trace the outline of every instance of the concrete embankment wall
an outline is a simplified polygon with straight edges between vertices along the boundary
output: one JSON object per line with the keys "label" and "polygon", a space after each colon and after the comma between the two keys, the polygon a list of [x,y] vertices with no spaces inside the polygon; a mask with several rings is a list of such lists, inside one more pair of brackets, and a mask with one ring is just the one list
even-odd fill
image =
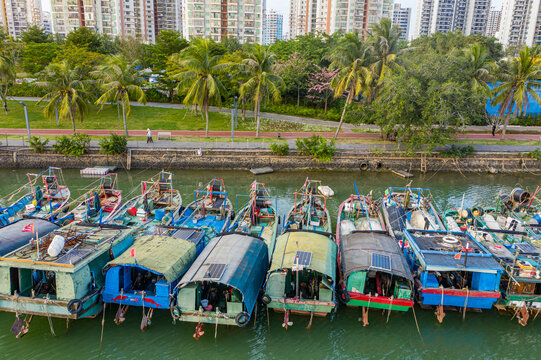
{"label": "concrete embankment wall", "polygon": [[269,166],[276,170],[322,169],[329,170],[372,170],[383,171],[388,170],[425,171],[509,172],[541,172],[541,161],[516,154],[504,153],[479,153],[460,159],[416,156],[406,157],[390,153],[376,154],[365,152],[344,152],[336,154],[332,161],[323,163],[293,152],[286,156],[273,155],[267,150],[203,150],[201,154],[194,150],[130,150],[127,155],[115,156],[107,155],[94,151],[77,158],[49,152],[38,154],[28,149],[2,149],[0,153],[0,165],[5,168],[43,168],[49,166],[56,166],[66,168],[81,168],[102,165],[116,166],[122,169],[187,169],[191,168],[204,169],[246,169]]}

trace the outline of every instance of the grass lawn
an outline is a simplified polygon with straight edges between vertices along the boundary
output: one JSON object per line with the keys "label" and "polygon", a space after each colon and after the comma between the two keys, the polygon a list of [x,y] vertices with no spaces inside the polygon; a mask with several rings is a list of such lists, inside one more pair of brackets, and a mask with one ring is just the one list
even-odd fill
{"label": "grass lawn", "polygon": [[[192,114],[190,110],[153,107],[132,106],[131,115],[128,119],[128,129],[135,130],[143,130],[149,127],[153,130],[205,130],[205,125],[204,115],[200,114],[196,116]],[[116,106],[106,105],[100,113],[97,106],[91,105],[83,121],[76,121],[76,129],[100,129],[123,130],[123,124],[121,116]],[[319,132],[332,131],[330,128],[272,120],[262,119],[261,124],[261,131],[315,131]],[[23,106],[14,101],[8,101],[8,114],[0,113],[0,128],[26,128]],[[43,104],[38,106],[36,102],[26,101],[28,112],[30,127],[37,129],[50,129],[57,128],[55,119],[48,119],[43,116]],[[226,131],[231,129],[231,115],[222,113],[209,112],[209,131]],[[248,118],[242,123],[239,112],[237,131],[256,131],[256,125],[253,118]],[[71,129],[71,120],[63,120],[58,128]]]}

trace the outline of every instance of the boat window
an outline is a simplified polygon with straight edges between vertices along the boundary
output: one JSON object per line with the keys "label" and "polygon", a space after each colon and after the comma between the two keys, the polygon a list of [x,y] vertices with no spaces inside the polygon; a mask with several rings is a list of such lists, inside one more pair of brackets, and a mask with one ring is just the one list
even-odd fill
{"label": "boat window", "polygon": [[10,268],[11,292],[12,296],[16,292],[22,296],[26,296],[41,297],[46,295],[55,296],[57,291],[56,286],[56,273],[51,271],[24,269],[25,268]]}
{"label": "boat window", "polygon": [[228,304],[235,303],[242,303],[242,294],[236,289],[230,286],[223,284],[212,282],[203,282],[201,286],[201,297],[199,303],[195,305],[197,309],[201,306],[206,311],[211,311],[215,312],[218,307],[220,312],[225,313],[228,311]]}
{"label": "boat window", "polygon": [[[398,297],[398,293],[400,293],[399,288],[406,284],[398,277],[394,277],[390,274],[385,272],[372,270],[367,273],[367,275],[363,293],[366,294],[370,294],[387,297],[392,296]],[[409,290],[409,286],[406,286],[407,290]]]}
{"label": "boat window", "polygon": [[[472,279],[473,277],[471,272],[455,271],[448,272],[429,272],[427,278],[425,285],[427,287],[441,287],[451,289],[464,289],[467,287],[470,289],[478,289],[478,285],[477,287],[476,284],[472,284]],[[481,275],[479,272],[474,275]]]}
{"label": "boat window", "polygon": [[156,292],[156,283],[162,278],[158,275],[146,270],[137,268],[133,268],[131,272],[131,278],[132,286],[130,290],[135,292],[142,291],[148,294]]}
{"label": "boat window", "polygon": [[[298,297],[302,299],[311,299],[320,300],[320,293],[322,289],[330,291],[331,285],[326,279],[324,280],[320,274],[309,269],[298,272],[298,281],[297,278],[297,272],[288,271],[289,273],[289,285],[286,281],[286,294],[288,298],[293,298]],[[298,283],[298,289],[296,288]]]}

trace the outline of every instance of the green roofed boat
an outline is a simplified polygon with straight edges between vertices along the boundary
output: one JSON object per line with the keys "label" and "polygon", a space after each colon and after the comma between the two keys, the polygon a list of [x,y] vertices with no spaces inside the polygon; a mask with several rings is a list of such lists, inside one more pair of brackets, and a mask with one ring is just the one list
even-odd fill
{"label": "green roofed boat", "polygon": [[321,181],[317,180],[311,180],[307,178],[300,190],[294,193],[295,199],[294,204],[285,218],[284,225],[284,229],[302,229],[328,233],[332,233],[332,227],[329,212],[326,206],[327,197],[323,195],[318,195],[318,189],[321,185]]}
{"label": "green roofed boat", "polygon": [[122,226],[79,223],[74,222],[35,240],[0,258],[0,311],[15,312],[16,319],[11,330],[16,336],[22,336],[27,332],[32,316],[47,316],[53,333],[51,318],[81,319],[95,317],[101,310],[100,296],[105,280],[102,270],[106,263],[124,251],[133,243],[132,230]]}
{"label": "green roofed boat", "polygon": [[270,268],[267,277],[266,287],[263,302],[276,311],[285,313],[284,326],[290,326],[289,313],[305,314],[325,316],[336,308],[335,290],[336,282],[337,246],[330,236],[320,233],[314,232],[290,230],[277,238]]}

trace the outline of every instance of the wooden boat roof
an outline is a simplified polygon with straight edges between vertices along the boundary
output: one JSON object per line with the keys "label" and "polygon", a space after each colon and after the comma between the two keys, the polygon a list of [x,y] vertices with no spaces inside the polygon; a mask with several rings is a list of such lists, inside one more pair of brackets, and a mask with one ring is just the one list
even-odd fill
{"label": "wooden boat roof", "polygon": [[44,219],[22,219],[4,227],[0,228],[0,256],[8,253],[24,245],[28,244],[31,239],[34,238],[34,233],[30,232],[22,232],[23,229],[30,224],[34,224],[35,229],[40,236],[46,235],[52,231],[58,229],[60,226]]}
{"label": "wooden boat roof", "polygon": [[251,312],[258,298],[259,292],[264,282],[268,264],[268,251],[265,242],[257,238],[238,233],[239,234],[226,234],[215,237],[205,248],[182,278],[178,286],[182,287],[190,283],[207,281],[224,284],[235,288],[241,292],[245,306]]}
{"label": "wooden boat roof", "polygon": [[[84,265],[89,261],[94,258],[109,250],[117,239],[123,238],[131,234],[133,230],[123,226],[98,224],[80,223],[74,222],[66,226],[51,232],[45,236],[40,236],[40,241],[39,258],[37,258],[37,250],[35,245],[29,243],[6,255],[0,258],[0,266],[12,266],[16,262],[18,267],[53,269],[63,269],[67,272],[72,271],[76,268]],[[47,251],[51,242],[56,235],[64,236],[65,240],[65,244],[59,257],[52,257],[48,255]]]}
{"label": "wooden boat roof", "polygon": [[284,269],[292,269],[298,251],[311,252],[311,259],[310,264],[305,268],[327,275],[336,281],[337,244],[328,237],[320,233],[301,231],[289,231],[277,238],[273,255],[271,266],[269,271],[274,271]]}
{"label": "wooden boat roof", "polygon": [[[422,267],[429,271],[457,271],[486,272],[490,273],[503,272],[502,268],[493,257],[491,253],[487,250],[470,235],[464,232],[456,232],[421,230],[414,230],[408,229],[404,233],[408,240],[409,244],[417,256],[420,262]],[[452,247],[445,243],[446,239],[453,238],[457,240],[456,246]],[[466,266],[464,266],[465,262],[465,248],[469,241],[469,249]],[[460,258],[456,260],[455,256],[461,252],[463,250]]]}
{"label": "wooden boat roof", "polygon": [[[112,266],[126,266],[143,268],[164,276],[167,282],[171,283],[179,278],[188,268],[192,263],[196,256],[196,246],[193,242],[177,237],[161,235],[145,235],[135,239],[134,244],[123,253],[115,259],[106,264],[106,269]],[[135,257],[130,256],[133,250],[135,254]]]}
{"label": "wooden boat roof", "polygon": [[340,238],[340,245],[342,265],[344,268],[344,274],[346,278],[351,274],[358,271],[364,271],[373,270],[390,274],[405,278],[411,281],[413,280],[412,274],[400,248],[395,240],[390,235],[373,232],[354,232]]}

